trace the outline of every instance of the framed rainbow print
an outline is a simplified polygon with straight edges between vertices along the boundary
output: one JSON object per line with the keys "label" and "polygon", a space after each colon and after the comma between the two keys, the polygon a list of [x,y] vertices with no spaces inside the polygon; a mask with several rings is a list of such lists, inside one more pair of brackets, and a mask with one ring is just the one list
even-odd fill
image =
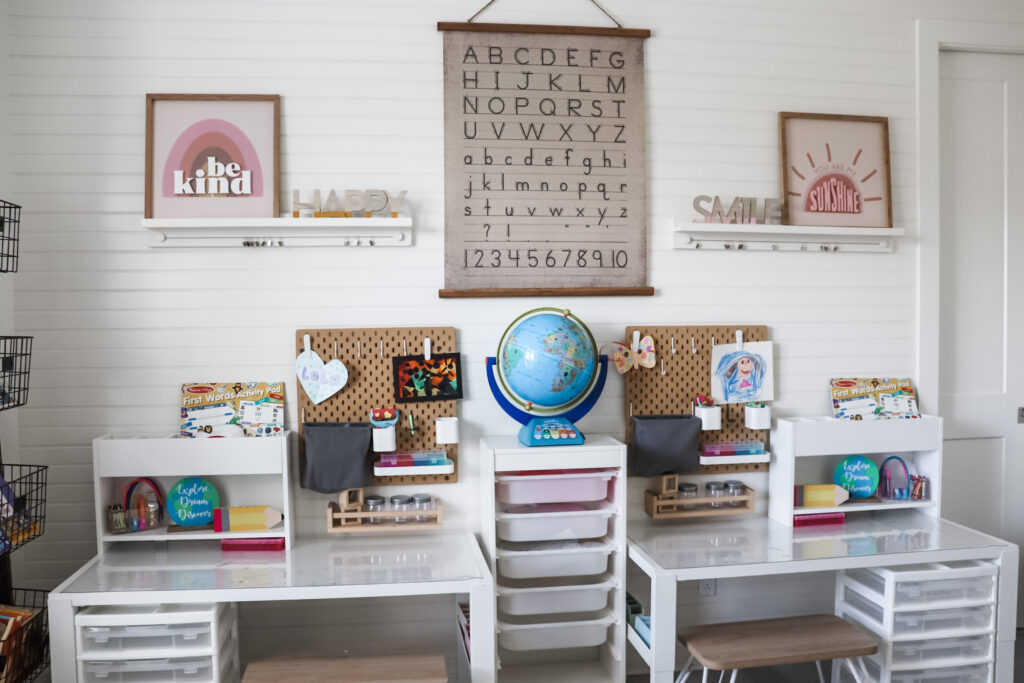
{"label": "framed rainbow print", "polygon": [[276,95],[146,94],[145,218],[178,218],[277,217],[279,212],[280,97]]}
{"label": "framed rainbow print", "polygon": [[779,112],[780,159],[783,199],[783,224],[795,225],[892,228],[892,205],[889,148],[888,121],[886,117]]}

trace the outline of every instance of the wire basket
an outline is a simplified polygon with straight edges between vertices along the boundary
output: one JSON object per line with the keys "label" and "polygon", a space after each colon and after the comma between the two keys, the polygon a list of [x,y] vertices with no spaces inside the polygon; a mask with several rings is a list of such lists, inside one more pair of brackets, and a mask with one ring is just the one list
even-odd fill
{"label": "wire basket", "polygon": [[6,483],[0,484],[0,554],[12,552],[32,540],[43,534],[45,526],[46,504],[47,466],[34,465],[4,464],[3,475]]}
{"label": "wire basket", "polygon": [[17,272],[18,266],[18,249],[21,206],[0,199],[0,272]]}
{"label": "wire basket", "polygon": [[28,400],[29,380],[33,336],[0,336],[0,411],[24,405]]}
{"label": "wire basket", "polygon": [[25,683],[35,680],[49,665],[49,644],[47,602],[48,592],[43,590],[21,589],[13,589],[12,597],[13,607],[34,610],[36,613],[24,620],[5,637],[0,638],[0,683]]}

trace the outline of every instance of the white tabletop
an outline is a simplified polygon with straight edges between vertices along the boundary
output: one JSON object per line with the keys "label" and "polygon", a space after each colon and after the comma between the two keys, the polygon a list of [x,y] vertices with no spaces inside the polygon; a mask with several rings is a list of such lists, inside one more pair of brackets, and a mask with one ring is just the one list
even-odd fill
{"label": "white tabletop", "polygon": [[317,589],[320,596],[330,592],[338,597],[451,592],[452,586],[490,580],[490,575],[473,534],[394,534],[372,537],[360,536],[297,540],[289,552],[222,552],[218,544],[206,542],[165,544],[125,543],[94,559],[57,590],[71,594],[90,594],[175,591],[192,593],[189,600],[202,599],[202,592],[214,591],[231,593],[217,600],[267,599],[269,594],[285,591],[295,598],[308,589]]}
{"label": "white tabletop", "polygon": [[792,528],[764,517],[734,518],[713,521],[662,523],[644,519],[631,523],[628,529],[629,555],[649,573],[671,573],[681,580],[711,576],[708,570],[720,577],[752,575],[768,573],[795,573],[867,566],[879,566],[982,557],[997,557],[1013,544],[954,523],[912,510],[874,515],[848,515],[845,524]]}

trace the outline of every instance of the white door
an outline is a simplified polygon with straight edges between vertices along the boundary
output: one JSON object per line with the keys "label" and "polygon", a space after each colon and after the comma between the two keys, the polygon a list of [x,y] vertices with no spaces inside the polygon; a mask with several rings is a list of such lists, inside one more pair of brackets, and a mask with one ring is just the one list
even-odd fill
{"label": "white door", "polygon": [[1024,406],[1024,143],[1024,55],[943,51],[940,55],[941,256],[940,317],[940,413],[945,421],[942,516],[1024,545],[1024,424],[1018,424],[1018,407]]}

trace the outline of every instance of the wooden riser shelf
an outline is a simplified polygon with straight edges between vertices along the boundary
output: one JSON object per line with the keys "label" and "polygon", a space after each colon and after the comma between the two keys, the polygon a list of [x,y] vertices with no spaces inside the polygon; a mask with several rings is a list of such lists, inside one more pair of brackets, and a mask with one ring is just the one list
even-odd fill
{"label": "wooden riser shelf", "polygon": [[[754,509],[754,502],[755,494],[754,490],[746,487],[747,493],[737,496],[682,498],[675,497],[671,498],[665,496],[662,492],[649,490],[645,491],[645,510],[649,516],[655,519],[677,519],[735,515],[752,513]],[[712,502],[721,504],[718,508],[708,507]],[[683,505],[695,507],[688,510],[683,509]]]}
{"label": "wooden riser shelf", "polygon": [[[443,528],[443,507],[441,501],[434,499],[435,508],[431,510],[417,510],[401,511],[395,510],[379,511],[344,511],[339,503],[332,501],[327,504],[327,533],[407,532]],[[429,521],[421,521],[370,523],[368,519],[394,519],[404,517],[427,517]]]}

